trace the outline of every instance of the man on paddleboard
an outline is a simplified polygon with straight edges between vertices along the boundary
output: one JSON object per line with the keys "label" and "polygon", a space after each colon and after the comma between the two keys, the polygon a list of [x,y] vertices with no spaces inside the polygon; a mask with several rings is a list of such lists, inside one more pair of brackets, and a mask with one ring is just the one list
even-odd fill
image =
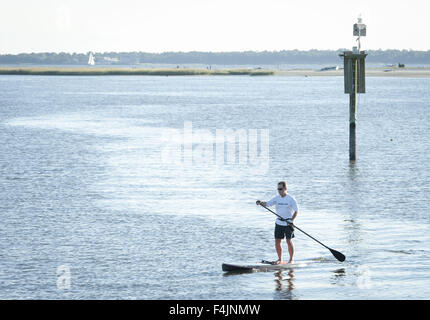
{"label": "man on paddleboard", "polygon": [[289,255],[290,257],[288,263],[293,263],[294,247],[292,240],[294,236],[294,229],[292,225],[294,220],[297,216],[298,212],[298,207],[295,199],[287,193],[287,185],[285,181],[278,182],[278,192],[279,194],[267,202],[257,200],[256,204],[268,207],[276,204],[276,213],[283,218],[282,219],[278,218],[275,223],[275,229],[274,233],[275,239],[275,246],[278,257],[278,260],[273,263],[276,264],[283,264],[282,255],[282,249],[281,240],[285,237],[287,242]]}

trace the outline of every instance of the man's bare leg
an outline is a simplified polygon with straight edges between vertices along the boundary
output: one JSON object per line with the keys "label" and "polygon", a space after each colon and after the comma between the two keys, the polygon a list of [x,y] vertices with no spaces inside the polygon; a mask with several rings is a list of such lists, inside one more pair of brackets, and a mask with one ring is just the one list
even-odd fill
{"label": "man's bare leg", "polygon": [[282,262],[282,248],[281,243],[282,239],[275,239],[275,246],[278,257],[278,260],[274,263],[277,264],[283,263]]}
{"label": "man's bare leg", "polygon": [[287,244],[288,246],[288,250],[290,258],[288,262],[288,263],[292,263],[293,262],[294,250],[294,246],[292,240],[293,239],[286,239]]}

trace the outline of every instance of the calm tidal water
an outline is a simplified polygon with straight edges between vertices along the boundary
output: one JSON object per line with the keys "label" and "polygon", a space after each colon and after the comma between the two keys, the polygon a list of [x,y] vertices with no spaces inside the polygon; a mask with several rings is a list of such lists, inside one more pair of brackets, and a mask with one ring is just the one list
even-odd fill
{"label": "calm tidal water", "polygon": [[[367,94],[359,96],[357,118],[358,161],[354,164],[348,162],[348,96],[343,93],[343,77],[251,77],[245,76],[213,77],[82,77],[0,76],[0,299],[389,299],[430,299],[430,185],[429,138],[430,79],[396,78],[367,78]],[[217,129],[267,129],[270,134],[269,165],[267,170],[233,164],[217,167],[205,162],[172,164],[161,161],[163,151],[168,143],[164,134],[172,128],[182,132],[186,122],[192,123],[193,130],[206,130],[214,135]],[[273,238],[274,216],[254,204],[256,199],[267,200],[276,194],[276,182],[283,179],[288,182],[290,193],[297,199],[300,211],[295,224],[329,246],[344,253],[348,259],[343,263],[337,262],[327,250],[296,230],[296,261],[305,261],[309,266],[288,271],[227,275],[220,270],[223,262],[252,262],[276,257]],[[63,289],[59,283],[58,266],[70,268],[70,289]],[[198,142],[212,146],[210,138]],[[177,136],[179,143],[188,143]]]}

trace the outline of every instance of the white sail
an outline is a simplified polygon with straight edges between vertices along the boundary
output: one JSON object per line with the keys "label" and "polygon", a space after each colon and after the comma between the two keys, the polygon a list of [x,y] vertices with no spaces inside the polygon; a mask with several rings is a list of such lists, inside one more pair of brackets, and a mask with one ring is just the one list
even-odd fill
{"label": "white sail", "polygon": [[89,65],[95,65],[95,59],[93,54],[92,53],[91,51],[90,54],[88,62]]}

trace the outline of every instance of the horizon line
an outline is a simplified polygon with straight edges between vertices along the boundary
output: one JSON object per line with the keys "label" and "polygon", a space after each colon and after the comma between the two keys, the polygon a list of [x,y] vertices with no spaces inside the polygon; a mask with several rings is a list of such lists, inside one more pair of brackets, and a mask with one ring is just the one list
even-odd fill
{"label": "horizon line", "polygon": [[[7,53],[0,53],[0,55],[10,55],[33,54],[53,53],[58,54],[64,53],[69,54],[88,54],[91,52],[97,54],[115,53],[119,54],[124,53],[140,53],[155,54],[178,53],[219,53],[245,53],[249,52],[258,53],[276,53],[288,51],[310,52],[313,51],[331,51],[335,52],[340,51],[351,51],[352,49],[343,48],[333,49],[315,49],[294,49],[272,50],[261,50],[223,51],[201,51],[197,50],[183,51],[163,51],[159,52],[141,51],[76,51],[33,51],[29,52]],[[377,48],[379,49],[373,49],[369,48],[369,49],[361,51],[395,51],[418,52],[430,52],[430,49],[426,50],[410,49],[401,48],[403,49],[396,48],[398,49],[391,48],[385,49]]]}

